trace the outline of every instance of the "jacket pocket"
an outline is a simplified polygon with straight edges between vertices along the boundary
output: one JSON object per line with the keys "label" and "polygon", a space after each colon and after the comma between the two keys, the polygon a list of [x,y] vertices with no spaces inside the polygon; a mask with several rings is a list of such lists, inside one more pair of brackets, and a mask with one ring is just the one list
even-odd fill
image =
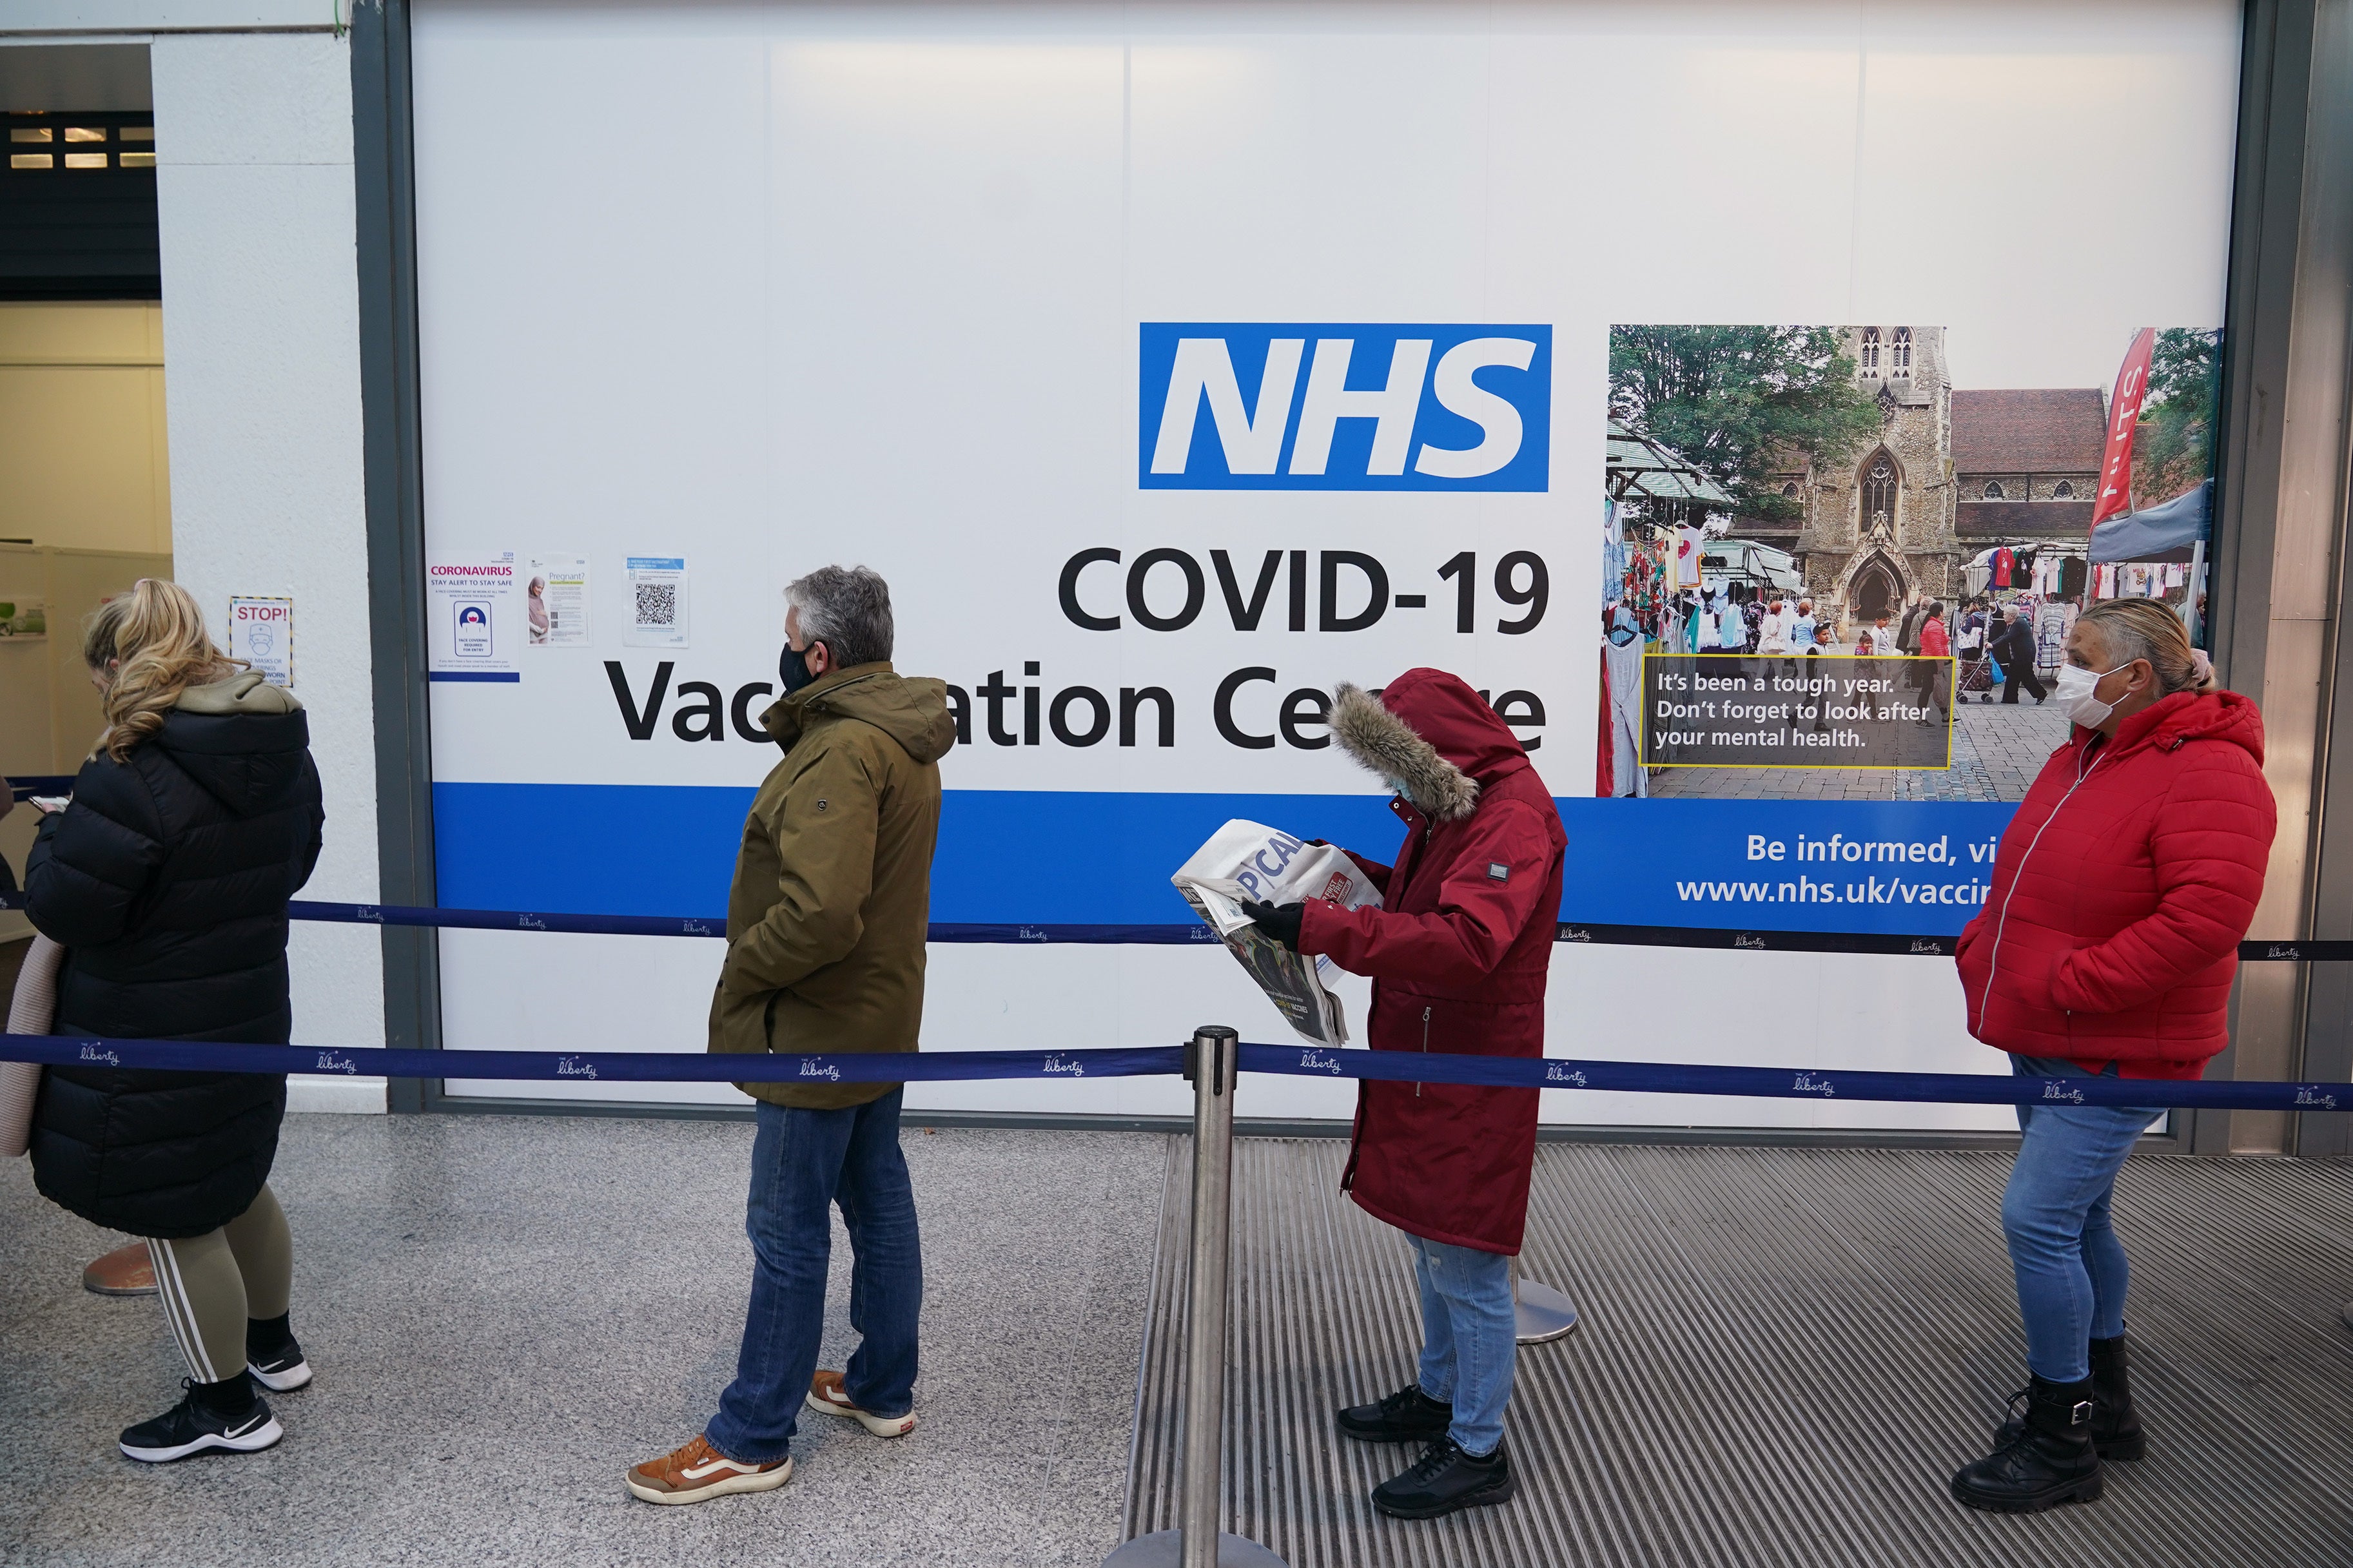
{"label": "jacket pocket", "polygon": [[781,991],[732,991],[723,981],[715,988],[709,1024],[708,1052],[726,1054],[753,1054],[769,1051],[774,1008]]}

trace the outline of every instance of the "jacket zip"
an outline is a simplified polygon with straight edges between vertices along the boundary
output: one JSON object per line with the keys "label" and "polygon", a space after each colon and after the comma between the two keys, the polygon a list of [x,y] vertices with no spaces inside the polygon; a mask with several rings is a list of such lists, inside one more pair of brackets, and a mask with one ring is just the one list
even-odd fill
{"label": "jacket zip", "polygon": [[[1422,1037],[1421,1049],[1423,1054],[1428,1055],[1428,1040],[1432,1006],[1426,1005],[1422,1012]],[[1416,1082],[1416,1097],[1420,1098],[1422,1084]]]}
{"label": "jacket zip", "polygon": [[2074,793],[2109,752],[2106,748],[2087,765],[2080,768],[2077,778],[2037,830],[2013,875],[2011,887],[2005,897],[1998,921],[1994,946],[1989,955],[1988,977],[1981,989],[1977,1019],[1978,1026],[1984,1026],[1992,984],[1998,973],[2000,942],[2006,925],[2007,914],[2027,864],[2042,836]]}

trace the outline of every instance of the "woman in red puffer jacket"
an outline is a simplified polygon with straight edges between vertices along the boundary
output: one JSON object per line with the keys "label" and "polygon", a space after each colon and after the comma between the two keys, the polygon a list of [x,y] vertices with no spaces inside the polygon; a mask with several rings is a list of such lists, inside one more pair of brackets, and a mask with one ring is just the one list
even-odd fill
{"label": "woman in red puffer jacket", "polygon": [[2075,725],[2070,742],[2052,755],[2002,837],[1988,901],[1961,934],[1957,956],[1971,1034],[2012,1057],[2015,1072],[2049,1079],[2043,1101],[2019,1109],[2022,1139],[2001,1211],[2026,1331],[2030,1380],[2025,1414],[2002,1426],[1994,1452],[1955,1476],[1954,1495],[1974,1508],[2024,1512],[2101,1495],[2101,1459],[2138,1459],[2146,1442],[2126,1380],[2124,1310],[2129,1271],[2108,1212],[2117,1171],[2167,1097],[2155,1088],[2141,1109],[2079,1104],[2066,1090],[2067,1078],[2192,1080],[2228,1042],[2226,1010],[2237,954],[2259,900],[2275,823],[2275,804],[2262,772],[2263,722],[2251,700],[2219,689],[2177,616],[2155,600],[2095,603],[2074,624],[2056,690]]}

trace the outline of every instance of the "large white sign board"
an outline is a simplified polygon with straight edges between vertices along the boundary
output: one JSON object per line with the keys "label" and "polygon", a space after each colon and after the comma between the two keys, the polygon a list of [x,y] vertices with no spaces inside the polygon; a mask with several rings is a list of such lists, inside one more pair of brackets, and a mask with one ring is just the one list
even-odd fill
{"label": "large white sign board", "polygon": [[[934,921],[1071,929],[1186,921],[1167,875],[1219,822],[1242,816],[1388,857],[1396,834],[1374,784],[1325,743],[1313,692],[1440,664],[1492,695],[1558,797],[1594,791],[1598,503],[1610,322],[1935,321],[1979,346],[1981,384],[2074,385],[2141,324],[2221,319],[2240,21],[2233,5],[1740,6],[554,7],[425,0],[414,45],[427,547],[434,561],[586,559],[588,646],[543,657],[477,656],[521,678],[435,684],[432,734],[443,902],[700,915],[721,909],[744,802],[776,755],[750,726],[776,682],[785,582],[827,562],[865,562],[892,583],[902,668],[957,686],[970,740],[949,754]],[[1561,945],[1554,961],[1549,1049],[1561,1055],[1803,1067],[1994,1071],[2002,1061],[1968,1039],[1947,962]],[[1280,1038],[1273,1012],[1220,948],[1018,942],[933,947],[923,1045],[935,1049],[1169,1043],[1204,1021]],[[452,1047],[702,1049],[717,942],[453,931],[442,935],[445,1034]],[[1546,1095],[1549,1120],[1780,1126],[2000,1127],[2004,1110]],[[1178,1082],[916,1086],[914,1106],[1178,1113]],[[1347,1085],[1253,1079],[1247,1115],[1343,1116]],[[630,634],[669,604],[630,562],[692,563],[691,638]],[[576,1093],[455,1081],[460,1091]],[[637,1097],[729,1098],[685,1085]]]}

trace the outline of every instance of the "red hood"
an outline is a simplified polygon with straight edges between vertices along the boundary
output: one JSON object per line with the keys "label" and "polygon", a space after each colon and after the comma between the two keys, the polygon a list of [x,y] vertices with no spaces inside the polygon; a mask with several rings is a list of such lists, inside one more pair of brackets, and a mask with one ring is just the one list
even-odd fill
{"label": "red hood", "polygon": [[1435,748],[1442,757],[1483,785],[1503,775],[1531,766],[1518,740],[1476,691],[1453,674],[1430,668],[1416,668],[1402,674],[1378,693],[1381,704]]}
{"label": "red hood", "polygon": [[[2233,690],[2173,693],[2121,722],[2113,743],[2118,754],[2145,746],[2168,748],[2188,740],[2214,740],[2239,746],[2260,766],[2265,754],[2261,710],[2253,700]],[[2074,734],[2079,744],[2093,732],[2077,728]]]}

